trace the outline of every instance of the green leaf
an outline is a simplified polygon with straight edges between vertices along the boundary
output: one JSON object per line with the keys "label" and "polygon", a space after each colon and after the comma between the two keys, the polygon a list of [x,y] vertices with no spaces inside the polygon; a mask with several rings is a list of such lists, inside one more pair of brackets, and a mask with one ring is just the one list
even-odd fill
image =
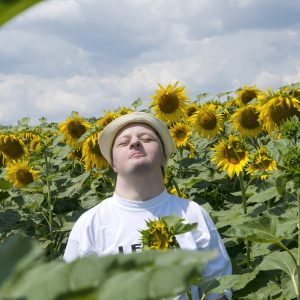
{"label": "green leaf", "polygon": [[255,193],[254,195],[250,197],[247,201],[247,203],[258,203],[267,201],[272,199],[278,195],[278,193],[276,187],[272,187],[264,191]]}
{"label": "green leaf", "polygon": [[184,220],[174,213],[173,214],[160,218],[162,219],[166,222],[169,228],[173,227],[174,229],[174,234],[177,235],[185,233],[196,229],[197,227],[197,223],[187,224],[182,223]]}
{"label": "green leaf", "polygon": [[267,243],[276,243],[280,242],[283,238],[282,236],[278,234],[277,230],[278,220],[275,216],[263,216],[257,218],[253,220],[247,221],[237,226],[229,228],[224,234],[228,236],[240,238],[256,242]]}
{"label": "green leaf", "polygon": [[1,178],[0,179],[0,189],[5,190],[10,190],[12,187],[13,186],[12,183],[9,182]]}
{"label": "green leaf", "polygon": [[36,4],[41,1],[43,0],[0,0],[0,26],[2,25],[15,16],[23,11]]}
{"label": "green leaf", "polygon": [[[287,274],[290,280],[289,285],[286,280],[285,282],[286,294],[287,294],[293,298],[296,296],[297,284],[298,279],[297,268],[293,260],[289,254],[290,253],[283,251],[285,252],[273,252],[265,257],[264,258],[262,262],[259,266],[260,271],[261,270],[269,270],[276,269],[281,270]],[[298,249],[294,249],[290,250],[294,257],[298,257],[297,256]]]}
{"label": "green leaf", "polygon": [[142,100],[140,97],[131,104],[134,108],[136,111],[142,104]]}
{"label": "green leaf", "polygon": [[39,247],[37,243],[34,243],[28,239],[21,238],[20,236],[14,236],[7,240],[0,248],[0,266],[1,264],[0,273],[0,292],[4,283],[8,281],[12,284],[18,279],[18,274],[26,271],[28,267],[34,263],[36,263],[37,259],[41,256],[42,252],[41,247]]}

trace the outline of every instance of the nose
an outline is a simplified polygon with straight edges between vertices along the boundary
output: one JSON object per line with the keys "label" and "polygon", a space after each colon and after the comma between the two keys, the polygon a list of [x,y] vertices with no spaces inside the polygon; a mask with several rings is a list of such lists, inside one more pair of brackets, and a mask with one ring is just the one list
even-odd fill
{"label": "nose", "polygon": [[140,147],[141,145],[140,141],[136,138],[133,138],[130,143],[130,149],[132,149],[136,147]]}

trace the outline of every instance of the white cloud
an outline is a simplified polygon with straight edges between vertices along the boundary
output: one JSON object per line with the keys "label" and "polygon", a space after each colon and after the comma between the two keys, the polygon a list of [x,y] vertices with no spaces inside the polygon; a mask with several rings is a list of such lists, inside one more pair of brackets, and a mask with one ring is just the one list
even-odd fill
{"label": "white cloud", "polygon": [[49,0],[33,8],[0,29],[0,39],[6,43],[0,43],[0,101],[3,108],[0,113],[0,123],[14,122],[22,117],[27,116],[37,119],[44,116],[53,121],[63,120],[74,110],[85,116],[99,116],[103,110],[115,109],[121,105],[128,105],[140,96],[148,103],[159,82],[164,85],[178,81],[186,86],[190,97],[194,98],[198,93],[207,92],[211,94],[235,89],[246,84],[255,84],[260,87],[271,86],[275,88],[281,85],[299,81],[300,43],[299,37],[300,23],[298,16],[300,12],[300,5],[291,0],[286,0],[284,4],[271,1],[245,0],[241,1],[195,0],[184,2],[180,0],[159,0],[154,2],[149,0],[118,0],[114,1],[78,0]]}

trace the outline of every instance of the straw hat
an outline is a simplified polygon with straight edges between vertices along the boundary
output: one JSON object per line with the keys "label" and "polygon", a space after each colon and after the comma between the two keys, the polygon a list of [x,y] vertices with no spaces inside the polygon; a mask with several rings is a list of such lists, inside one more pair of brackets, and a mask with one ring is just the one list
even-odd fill
{"label": "straw hat", "polygon": [[128,124],[137,123],[149,125],[151,127],[158,133],[164,145],[165,153],[168,160],[172,153],[175,149],[174,143],[172,138],[166,125],[160,120],[151,114],[143,112],[134,112],[122,116],[117,118],[107,125],[103,130],[98,140],[100,151],[107,161],[111,164],[111,151],[115,137],[119,131],[121,129]]}

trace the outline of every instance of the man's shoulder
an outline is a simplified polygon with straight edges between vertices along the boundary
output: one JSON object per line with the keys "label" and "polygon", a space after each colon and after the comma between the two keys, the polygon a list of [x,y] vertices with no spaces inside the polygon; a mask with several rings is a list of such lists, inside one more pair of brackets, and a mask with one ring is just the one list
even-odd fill
{"label": "man's shoulder", "polygon": [[101,211],[106,209],[107,206],[110,205],[112,197],[108,197],[97,204],[93,207],[89,209],[82,214],[77,221],[80,222],[84,222],[87,220],[91,221],[93,219],[98,216]]}

